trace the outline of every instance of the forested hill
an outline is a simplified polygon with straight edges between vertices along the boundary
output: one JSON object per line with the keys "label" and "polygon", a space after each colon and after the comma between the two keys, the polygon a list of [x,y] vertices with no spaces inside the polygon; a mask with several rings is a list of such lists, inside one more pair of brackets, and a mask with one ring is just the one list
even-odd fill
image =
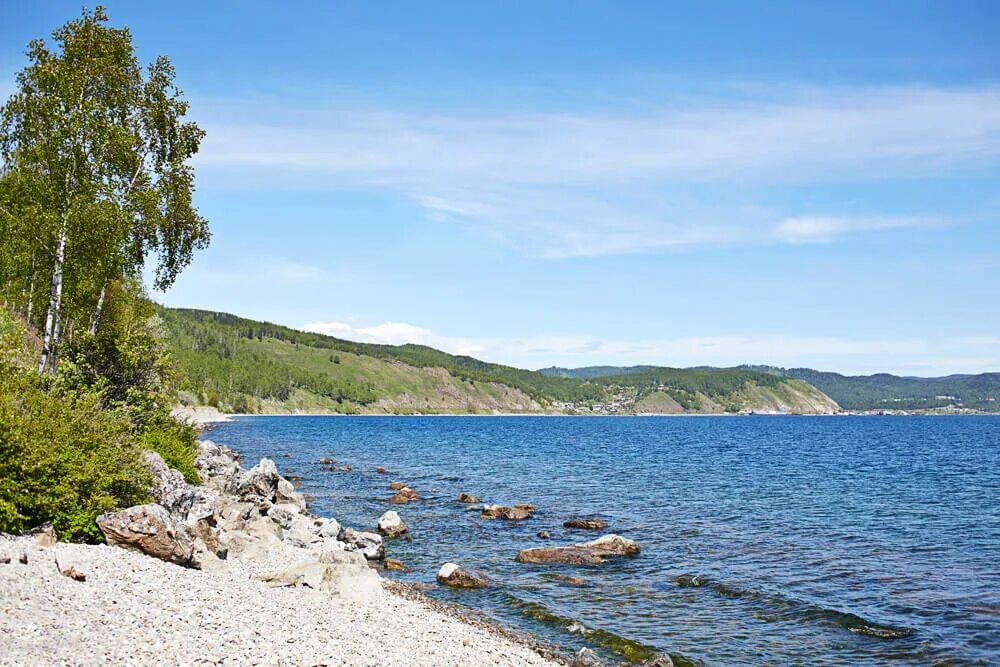
{"label": "forested hill", "polygon": [[[703,367],[686,369],[692,371],[713,371],[728,370],[764,373],[780,378],[792,378],[804,381],[821,391],[847,410],[930,410],[947,408],[976,410],[987,412],[1000,412],[1000,373],[986,373],[974,375],[952,375],[940,377],[902,377],[884,373],[864,376],[850,376],[804,368],[788,369],[770,366],[742,366],[731,369]],[[619,375],[635,376],[655,367],[645,366],[619,367],[607,366],[596,366],[573,369],[553,367],[540,370],[543,374],[561,377],[588,377],[600,382]]]}
{"label": "forested hill", "polygon": [[558,411],[600,413],[666,412],[730,412],[760,410],[799,412],[825,412],[837,410],[836,404],[805,383],[754,371],[693,371],[650,368],[638,374],[585,379],[555,376],[450,354],[420,344],[395,346],[359,343],[223,313],[197,310],[160,308],[170,348],[179,370],[182,402],[192,405],[208,404],[230,412],[332,412],[355,413],[528,412]]}

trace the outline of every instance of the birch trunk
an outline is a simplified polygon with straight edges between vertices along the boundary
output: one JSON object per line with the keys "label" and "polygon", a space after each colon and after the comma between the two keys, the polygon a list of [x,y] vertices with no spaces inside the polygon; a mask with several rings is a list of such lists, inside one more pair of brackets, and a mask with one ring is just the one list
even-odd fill
{"label": "birch trunk", "polygon": [[54,372],[54,360],[53,356],[54,348],[58,341],[58,322],[61,309],[61,301],[63,285],[63,274],[68,226],[67,217],[64,215],[60,230],[54,265],[50,297],[43,338],[43,347],[38,369],[39,374],[44,373],[48,365]]}
{"label": "birch trunk", "polygon": [[107,282],[105,281],[101,289],[97,303],[93,320],[90,329],[90,334],[96,334],[98,329],[100,319],[105,298]]}

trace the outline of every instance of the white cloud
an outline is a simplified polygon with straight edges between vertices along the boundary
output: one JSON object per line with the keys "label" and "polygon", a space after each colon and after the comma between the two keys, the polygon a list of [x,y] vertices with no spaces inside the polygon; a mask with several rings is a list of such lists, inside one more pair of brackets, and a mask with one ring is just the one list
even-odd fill
{"label": "white cloud", "polygon": [[996,342],[991,336],[961,337],[943,340],[911,339],[854,339],[835,337],[796,337],[776,335],[687,337],[664,339],[603,339],[586,336],[543,335],[517,339],[458,337],[442,335],[424,327],[398,322],[387,322],[373,326],[359,326],[344,322],[331,321],[306,324],[304,330],[361,342],[397,345],[407,343],[427,345],[455,354],[475,356],[483,360],[530,368],[558,365],[566,366],[650,364],[679,367],[707,365],[732,366],[743,364],[767,364],[788,367],[807,367],[851,373],[889,372],[930,375],[963,372],[977,372],[1000,367],[1000,354],[987,348]]}
{"label": "white cloud", "polygon": [[715,100],[643,111],[599,114],[517,112],[448,114],[334,107],[323,111],[253,104],[225,114],[225,121],[203,123],[209,132],[199,159],[202,174],[236,187],[377,188],[400,194],[435,217],[476,225],[487,233],[532,255],[561,256],[637,252],[678,246],[831,240],[841,233],[914,226],[901,217],[875,210],[852,221],[832,213],[756,210],[754,187],[941,176],[996,166],[1000,157],[1000,87],[982,87],[962,90],[927,88],[833,89],[775,93],[776,102]]}
{"label": "white cloud", "polygon": [[856,232],[908,228],[920,228],[933,226],[938,223],[922,218],[890,218],[868,217],[849,218],[845,217],[798,217],[782,220],[774,229],[777,240],[792,244],[829,242],[844,234]]}

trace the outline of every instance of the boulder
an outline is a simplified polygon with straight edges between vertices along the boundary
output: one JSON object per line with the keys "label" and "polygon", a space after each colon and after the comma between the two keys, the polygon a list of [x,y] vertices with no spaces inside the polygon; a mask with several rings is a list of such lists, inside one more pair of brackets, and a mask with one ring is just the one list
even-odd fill
{"label": "boulder", "polygon": [[153,479],[153,486],[149,491],[156,502],[164,507],[177,518],[184,520],[194,501],[194,487],[187,483],[180,472],[168,466],[158,453],[146,450],[143,454],[146,467]]}
{"label": "boulder", "polygon": [[336,519],[331,518],[329,519],[324,519],[321,524],[316,530],[317,535],[323,538],[332,538],[336,539],[341,533],[343,529]]}
{"label": "boulder", "polygon": [[469,504],[481,502],[480,498],[470,494],[463,492],[457,496],[456,500],[461,503],[469,503]]}
{"label": "boulder", "polygon": [[387,470],[383,467],[379,466],[375,468],[375,472],[379,474],[386,474]]}
{"label": "boulder", "polygon": [[573,657],[571,662],[569,663],[570,667],[603,667],[604,663],[597,655],[594,651],[586,647],[579,650]]}
{"label": "boulder", "polygon": [[531,518],[534,510],[529,510],[524,506],[506,507],[498,505],[484,504],[479,518],[488,519],[501,519],[513,521],[524,520]]}
{"label": "boulder", "polygon": [[420,494],[416,491],[407,487],[403,487],[394,495],[388,499],[388,503],[399,504],[404,504],[420,499]]}
{"label": "boulder", "polygon": [[525,563],[553,563],[577,565],[587,565],[604,563],[608,557],[634,556],[639,554],[640,548],[637,542],[612,534],[608,534],[597,539],[583,544],[557,547],[541,547],[522,550],[518,554],[516,560]]}
{"label": "boulder", "polygon": [[195,466],[203,482],[220,492],[229,491],[234,484],[235,478],[243,472],[239,469],[238,455],[230,449],[207,440],[199,441],[199,452],[195,459]]}
{"label": "boulder", "polygon": [[550,536],[549,532],[545,531],[540,531],[537,533],[537,537],[541,539],[550,539],[551,536]]}
{"label": "boulder", "polygon": [[408,529],[397,512],[391,510],[384,513],[380,518],[377,525],[378,531],[383,535],[389,537],[394,537],[405,533]]}
{"label": "boulder", "polygon": [[574,518],[563,523],[563,527],[574,529],[597,530],[607,528],[607,522],[601,519],[594,519]]}
{"label": "boulder", "polygon": [[178,521],[163,506],[156,504],[147,504],[128,508],[119,512],[101,514],[95,521],[108,544],[138,551],[165,561],[186,565],[191,564],[193,552],[193,541]]}
{"label": "boulder", "polygon": [[267,506],[274,501],[280,477],[273,461],[265,457],[237,481],[234,491],[242,500],[255,503],[260,507]]}
{"label": "boulder", "polygon": [[376,533],[366,532],[359,532],[352,529],[345,529],[341,536],[341,541],[345,543],[348,550],[361,552],[367,560],[379,560],[384,558],[385,552],[382,536]]}
{"label": "boulder", "polygon": [[536,508],[535,504],[525,503],[514,504],[514,508],[526,511],[532,513],[536,512]]}
{"label": "boulder", "polygon": [[437,581],[442,584],[452,587],[459,588],[482,588],[488,585],[487,580],[480,575],[471,572],[454,563],[445,563],[438,572],[437,577]]}
{"label": "boulder", "polygon": [[334,462],[333,458],[327,457],[323,457],[319,459],[319,463],[325,465],[333,464]]}
{"label": "boulder", "polygon": [[269,518],[280,526],[285,529],[290,529],[296,517],[299,516],[297,509],[294,505],[286,504],[273,505],[268,509],[267,514]]}
{"label": "boulder", "polygon": [[296,492],[293,484],[287,480],[279,477],[279,481],[275,490],[275,503],[285,503],[295,505],[301,511],[306,509],[306,503],[302,495]]}
{"label": "boulder", "polygon": [[388,487],[391,490],[397,490],[397,491],[402,489],[407,488],[405,483],[400,482],[391,482]]}

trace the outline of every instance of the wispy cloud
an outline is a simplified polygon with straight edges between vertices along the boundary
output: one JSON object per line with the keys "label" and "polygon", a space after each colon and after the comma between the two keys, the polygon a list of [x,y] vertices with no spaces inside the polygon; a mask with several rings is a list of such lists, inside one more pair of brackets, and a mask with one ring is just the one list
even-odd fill
{"label": "wispy cloud", "polygon": [[[210,176],[240,187],[379,188],[400,194],[435,217],[468,223],[533,255],[560,256],[636,252],[667,247],[736,243],[829,241],[843,233],[916,226],[912,221],[888,211],[873,210],[849,220],[834,211],[762,210],[754,199],[754,187],[942,176],[995,167],[1000,159],[1000,87],[981,87],[961,90],[927,88],[837,89],[784,92],[771,103],[748,100],[713,100],[629,113],[477,113],[453,114],[336,107],[325,110],[289,110],[251,105],[206,125],[209,133],[200,160]],[[731,197],[713,196],[718,192],[738,191]]]}
{"label": "wispy cloud", "polygon": [[917,338],[854,339],[838,337],[798,337],[777,335],[688,337],[656,339],[604,339],[586,336],[540,335],[515,339],[446,336],[427,328],[401,322],[387,322],[372,326],[364,326],[338,321],[307,323],[302,329],[355,341],[397,345],[407,343],[427,345],[455,354],[476,356],[485,360],[532,368],[555,364],[571,366],[610,364],[622,365],[649,364],[682,367],[701,365],[731,366],[749,363],[790,367],[807,366],[850,373],[891,372],[928,375],[961,372],[981,372],[985,369],[1000,368],[1000,353],[995,349],[996,337],[975,336],[936,340]]}

